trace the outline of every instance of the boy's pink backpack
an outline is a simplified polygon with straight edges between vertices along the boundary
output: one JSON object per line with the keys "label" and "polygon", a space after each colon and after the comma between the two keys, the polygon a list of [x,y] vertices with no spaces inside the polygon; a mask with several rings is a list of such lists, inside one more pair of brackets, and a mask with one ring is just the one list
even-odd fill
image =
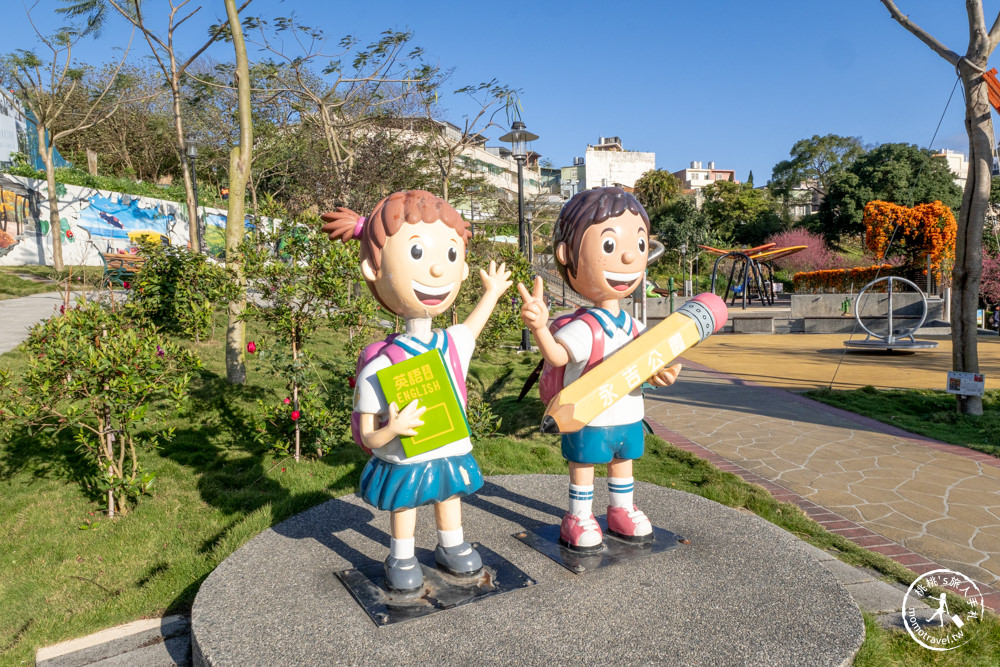
{"label": "boy's pink backpack", "polygon": [[[601,326],[596,317],[586,308],[581,308],[573,313],[561,316],[555,319],[548,329],[554,334],[563,327],[578,319],[582,319],[589,327],[592,333],[592,342],[590,355],[581,375],[586,373],[604,360],[605,337]],[[539,380],[539,392],[542,402],[547,406],[551,399],[564,388],[565,366],[553,367],[547,361],[543,363]],[[633,338],[638,335],[638,327],[632,326]]]}
{"label": "boy's pink backpack", "polygon": [[[400,346],[392,344],[399,334],[390,334],[386,339],[370,344],[363,349],[358,360],[354,378],[358,377],[362,369],[376,357],[381,354],[386,355],[392,365],[407,359],[407,354]],[[447,337],[448,357],[452,376],[462,397],[463,403],[467,402],[467,389],[458,354],[457,349],[451,336],[445,331]],[[351,415],[351,429],[352,437],[356,444],[368,454],[372,454],[371,449],[365,446],[361,437],[360,428],[360,419],[361,413],[355,410]]]}

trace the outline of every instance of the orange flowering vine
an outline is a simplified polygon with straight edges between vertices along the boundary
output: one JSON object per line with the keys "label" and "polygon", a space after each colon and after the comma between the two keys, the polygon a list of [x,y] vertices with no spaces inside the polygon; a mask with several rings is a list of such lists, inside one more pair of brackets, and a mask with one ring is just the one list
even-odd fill
{"label": "orange flowering vine", "polygon": [[919,267],[929,255],[931,270],[935,278],[940,280],[943,262],[954,260],[955,245],[957,234],[957,223],[949,207],[938,201],[918,205],[911,208],[876,200],[866,204],[863,220],[866,228],[865,240],[868,249],[875,253],[877,259],[884,259],[890,248],[890,239],[894,250],[906,256],[910,265]]}

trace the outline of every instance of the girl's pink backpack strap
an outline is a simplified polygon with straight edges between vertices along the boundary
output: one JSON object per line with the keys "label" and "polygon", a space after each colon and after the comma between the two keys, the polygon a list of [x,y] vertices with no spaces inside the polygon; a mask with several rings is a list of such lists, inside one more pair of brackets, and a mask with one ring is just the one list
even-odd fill
{"label": "girl's pink backpack strap", "polygon": [[406,358],[406,352],[400,347],[393,344],[391,338],[396,337],[393,335],[385,341],[387,342],[380,352],[388,357],[391,364],[395,364],[405,360]]}
{"label": "girl's pink backpack strap", "polygon": [[467,401],[467,388],[465,378],[465,374],[462,368],[456,345],[450,333],[444,331],[447,341],[449,362],[452,370],[452,375],[455,380],[456,388],[460,393],[464,401]]}

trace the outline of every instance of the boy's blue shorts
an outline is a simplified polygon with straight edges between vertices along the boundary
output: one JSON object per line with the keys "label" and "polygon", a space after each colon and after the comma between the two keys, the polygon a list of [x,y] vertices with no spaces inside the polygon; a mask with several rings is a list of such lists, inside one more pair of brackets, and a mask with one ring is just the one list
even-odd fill
{"label": "boy's blue shorts", "polygon": [[641,421],[630,424],[601,427],[586,426],[577,433],[562,434],[562,454],[569,462],[588,464],[603,464],[611,462],[613,458],[628,460],[640,458],[644,452],[644,433]]}

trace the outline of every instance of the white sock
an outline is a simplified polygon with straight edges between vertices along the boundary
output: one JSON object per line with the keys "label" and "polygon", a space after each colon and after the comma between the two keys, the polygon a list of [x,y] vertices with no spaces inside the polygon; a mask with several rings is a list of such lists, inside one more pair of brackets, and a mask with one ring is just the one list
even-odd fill
{"label": "white sock", "polygon": [[609,502],[612,507],[620,507],[632,510],[634,503],[634,477],[622,478],[616,478],[608,477]]}
{"label": "white sock", "polygon": [[569,512],[573,515],[582,518],[589,518],[592,514],[592,508],[594,489],[594,485],[589,485],[585,486],[581,485],[569,484]]}
{"label": "white sock", "polygon": [[447,531],[437,530],[439,545],[446,548],[460,545],[465,541],[463,528],[460,526],[459,528]]}
{"label": "white sock", "polygon": [[408,538],[404,539],[390,538],[390,556],[399,559],[405,559],[414,557],[415,553],[415,538]]}

